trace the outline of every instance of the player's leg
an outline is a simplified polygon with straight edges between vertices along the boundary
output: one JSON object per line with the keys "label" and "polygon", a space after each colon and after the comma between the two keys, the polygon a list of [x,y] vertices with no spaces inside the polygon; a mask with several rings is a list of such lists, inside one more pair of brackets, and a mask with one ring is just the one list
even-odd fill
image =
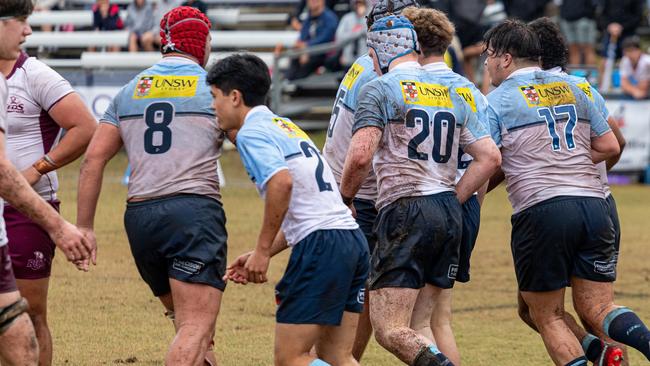
{"label": "player's leg", "polygon": [[219,309],[223,292],[209,285],[182,282],[172,278],[170,282],[174,307],[175,324],[177,329],[176,335],[170,347],[165,360],[166,365],[195,365],[200,364],[204,361],[214,333],[216,319]]}
{"label": "player's leg", "polygon": [[445,289],[440,291],[435,301],[431,321],[431,327],[434,337],[434,341],[441,352],[446,355],[453,364],[457,366],[461,366],[461,359],[460,354],[455,338],[452,327],[452,305],[453,289]]}
{"label": "player's leg", "polygon": [[47,318],[47,301],[49,282],[49,278],[31,280],[23,280],[17,279],[16,281],[21,294],[28,301],[29,305],[28,314],[33,324],[39,347],[39,366],[51,365],[53,352],[52,343],[52,339],[48,325]]}
{"label": "player's leg", "polygon": [[[354,199],[354,204],[357,215],[356,220],[365,237],[368,244],[368,252],[372,255],[376,242],[376,236],[374,233],[374,224],[376,219],[377,213],[374,202],[369,200],[361,199]],[[359,320],[356,332],[352,353],[356,360],[360,361],[366,348],[372,334],[372,327],[369,315],[369,291],[366,285],[364,291],[364,306],[362,312],[359,316]]]}
{"label": "player's leg", "polygon": [[0,247],[0,364],[10,366],[37,366],[39,357],[38,350],[38,344],[32,323],[27,313],[28,304],[21,296],[17,289],[12,268],[7,246]]}
{"label": "player's leg", "polygon": [[584,356],[580,344],[564,321],[564,288],[559,290],[543,292],[537,292],[521,291],[522,297],[529,307],[531,318],[538,329],[547,350],[556,365],[569,365]]}
{"label": "player's leg", "polygon": [[[42,228],[18,211],[11,207],[6,207],[4,214],[9,242],[8,246],[18,289],[23,297],[27,300],[30,306],[28,313],[32,321],[39,344],[39,365],[47,366],[52,364],[52,339],[47,320],[47,301],[49,285],[49,281],[55,249],[55,245],[47,233]],[[59,208],[59,202],[49,202],[58,212]]]}
{"label": "player's leg", "polygon": [[638,350],[650,361],[650,332],[644,323],[631,309],[614,304],[613,284],[609,282],[598,282],[575,277],[572,282],[574,304],[581,317],[587,321],[594,328],[599,327],[611,338],[616,341],[632,347]]}
{"label": "player's leg", "polygon": [[306,366],[310,365],[317,366],[330,365],[316,358],[310,351],[317,342],[321,335],[323,326],[315,324],[293,324],[277,323],[275,329],[275,335],[274,358],[276,366]]}
{"label": "player's leg", "polygon": [[412,314],[410,323],[410,327],[419,334],[431,340],[436,345],[436,340],[432,331],[431,324],[431,320],[433,315],[435,304],[435,297],[441,290],[431,285],[427,285],[421,289],[416,300]]}
{"label": "player's leg", "polygon": [[323,326],[318,340],[316,346],[317,353],[320,359],[332,365],[351,366],[360,365],[353,356],[352,351],[355,339],[357,327],[359,320],[359,313],[345,311],[343,315],[340,326]]}

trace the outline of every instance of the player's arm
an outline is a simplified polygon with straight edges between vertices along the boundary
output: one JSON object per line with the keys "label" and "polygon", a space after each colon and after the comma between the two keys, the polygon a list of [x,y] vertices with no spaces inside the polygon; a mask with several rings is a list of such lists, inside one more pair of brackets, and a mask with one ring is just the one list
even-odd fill
{"label": "player's arm", "polygon": [[69,261],[83,260],[89,258],[91,249],[89,244],[81,232],[61,217],[52,206],[47,203],[36,193],[8,159],[5,153],[5,143],[4,132],[0,131],[0,195],[12,206],[27,216],[44,229],[48,233],[55,243],[64,253]]}
{"label": "player's arm", "polygon": [[271,257],[273,254],[273,243],[284,219],[285,215],[288,210],[291,194],[293,184],[291,176],[287,169],[283,169],[274,174],[266,183],[264,216],[263,223],[258,239],[256,247],[254,251],[248,259],[244,267],[248,274],[248,281],[255,283],[263,283],[268,280],[266,275]]}
{"label": "player's arm", "polygon": [[344,203],[352,208],[352,202],[363,182],[367,178],[371,168],[373,158],[383,134],[383,129],[387,121],[387,115],[383,101],[382,92],[377,81],[365,85],[360,92],[359,101],[355,115],[355,121],[353,127],[353,135],[348,150],[341,179],[340,192]]}
{"label": "player's arm", "polygon": [[606,119],[601,110],[593,103],[586,96],[580,89],[576,87],[574,94],[579,98],[578,103],[584,103],[587,107],[590,120],[591,140],[591,154],[593,163],[598,163],[614,157],[620,153],[620,146]]}
{"label": "player's arm", "polygon": [[473,160],[456,186],[456,194],[459,201],[463,203],[488,182],[490,178],[500,166],[501,162],[501,155],[499,150],[493,140],[489,137],[485,137],[463,147],[464,151],[473,157]]}
{"label": "player's arm", "polygon": [[631,96],[635,99],[643,99],[648,96],[649,82],[647,81],[641,81],[636,85],[632,84],[627,76],[621,76],[621,87],[624,93]]}
{"label": "player's arm", "polygon": [[41,175],[64,166],[73,161],[83,154],[98,124],[78,94],[73,92],[65,96],[50,109],[48,113],[60,127],[67,130],[66,134],[63,138],[47,155],[47,157],[42,158],[35,164],[39,167],[38,171],[33,165],[26,169],[22,173],[31,185],[39,181]]}
{"label": "player's arm", "polygon": [[616,165],[620,159],[623,151],[626,144],[626,141],[616,119],[610,116],[607,120],[609,126],[614,134],[620,149],[619,153],[608,159],[606,159],[606,164],[608,172],[612,167]]}
{"label": "player's arm", "polygon": [[96,240],[94,233],[94,219],[98,200],[102,185],[103,173],[106,165],[111,158],[115,156],[122,146],[122,140],[117,126],[109,123],[100,123],[89,145],[84,158],[81,164],[80,174],[78,183],[77,202],[77,225],[86,235],[91,245],[92,251],[92,263],[96,264],[96,251],[97,247]]}

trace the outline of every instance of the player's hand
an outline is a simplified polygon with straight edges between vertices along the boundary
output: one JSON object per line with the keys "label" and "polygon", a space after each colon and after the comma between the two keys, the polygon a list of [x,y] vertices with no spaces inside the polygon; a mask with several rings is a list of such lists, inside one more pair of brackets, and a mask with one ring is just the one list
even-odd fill
{"label": "player's hand", "polygon": [[38,182],[42,176],[34,167],[30,166],[21,172],[21,173],[25,179],[26,179],[30,186],[32,186]]}
{"label": "player's hand", "polygon": [[75,226],[65,220],[61,219],[61,223],[55,231],[49,233],[56,246],[64,253],[68,261],[74,262],[83,261],[91,258],[92,247],[85,235]]}
{"label": "player's hand", "polygon": [[270,255],[262,253],[256,249],[250,256],[246,262],[244,267],[248,274],[248,281],[255,283],[263,283],[268,281],[266,274],[270,261]]}
{"label": "player's hand", "polygon": [[85,272],[89,272],[90,264],[96,265],[97,246],[95,234],[93,229],[84,227],[77,227],[82,233],[88,242],[90,246],[90,258],[82,260],[76,261],[74,263],[78,270],[81,270]]}
{"label": "player's hand", "polygon": [[357,214],[356,209],[353,203],[351,203],[348,207],[351,211],[352,216],[356,219],[357,218]]}
{"label": "player's hand", "polygon": [[246,285],[248,282],[248,273],[244,267],[248,259],[253,253],[253,251],[250,251],[241,255],[234,260],[226,269],[226,273],[223,278],[224,281],[232,281],[238,284]]}

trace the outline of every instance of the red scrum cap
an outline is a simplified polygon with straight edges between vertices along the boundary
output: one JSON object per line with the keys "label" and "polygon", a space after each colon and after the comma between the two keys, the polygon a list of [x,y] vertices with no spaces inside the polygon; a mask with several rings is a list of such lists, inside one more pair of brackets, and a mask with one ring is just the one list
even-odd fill
{"label": "red scrum cap", "polygon": [[181,6],[171,10],[162,17],[160,24],[161,50],[163,54],[171,52],[179,52],[194,56],[202,65],[204,61],[206,44],[211,26],[210,20],[201,12],[195,8],[187,6]]}

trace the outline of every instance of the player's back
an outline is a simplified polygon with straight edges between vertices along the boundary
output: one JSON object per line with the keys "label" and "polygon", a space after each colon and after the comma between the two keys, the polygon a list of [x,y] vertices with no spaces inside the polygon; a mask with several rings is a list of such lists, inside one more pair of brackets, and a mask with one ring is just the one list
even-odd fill
{"label": "player's back", "polygon": [[217,173],[217,160],[221,152],[223,133],[218,127],[214,111],[211,107],[212,99],[209,88],[206,83],[206,71],[196,63],[180,57],[168,57],[138,75],[118,93],[102,120],[118,126],[132,169],[129,185],[129,198],[143,199],[178,194],[198,194],[220,199],[219,185]]}
{"label": "player's back", "polygon": [[[357,108],[359,93],[362,87],[370,81],[376,79],[377,75],[374,71],[372,59],[367,54],[358,58],[350,68],[339,86],[331,117],[324,148],[323,154],[330,166],[339,185],[342,175],[345,161],[352,136],[352,130],[354,122],[354,114]],[[357,197],[374,201],[377,195],[376,178],[372,171],[360,188]]]}
{"label": "player's back", "polygon": [[243,161],[249,174],[254,181],[261,195],[265,195],[266,183],[277,170],[288,168],[293,184],[289,208],[282,225],[282,229],[290,245],[294,245],[313,231],[329,229],[354,229],[358,227],[349,210],[342,202],[336,182],[329,166],[311,140],[301,129],[288,119],[277,116],[265,106],[259,106],[251,110],[237,136],[238,148]]}
{"label": "player's back", "polygon": [[490,121],[494,139],[501,147],[503,159],[502,168],[506,176],[509,195],[515,213],[542,201],[558,196],[573,196],[604,197],[598,171],[591,159],[591,138],[606,133],[609,129],[605,120],[588,98],[586,94],[565,77],[540,71],[515,74],[507,79],[488,96],[490,107]]}
{"label": "player's back", "polygon": [[[387,74],[369,83],[363,90],[355,120],[355,129],[371,125],[366,122],[383,118],[376,122],[385,129],[372,165],[378,178],[379,198],[376,206],[379,209],[402,197],[424,196],[454,190],[460,140],[463,144],[473,142],[473,137],[487,134],[486,129],[478,124],[468,105],[454,90],[456,86],[455,81],[443,85],[443,81],[418,66],[403,62]],[[466,127],[470,125],[474,133],[469,132]]]}

